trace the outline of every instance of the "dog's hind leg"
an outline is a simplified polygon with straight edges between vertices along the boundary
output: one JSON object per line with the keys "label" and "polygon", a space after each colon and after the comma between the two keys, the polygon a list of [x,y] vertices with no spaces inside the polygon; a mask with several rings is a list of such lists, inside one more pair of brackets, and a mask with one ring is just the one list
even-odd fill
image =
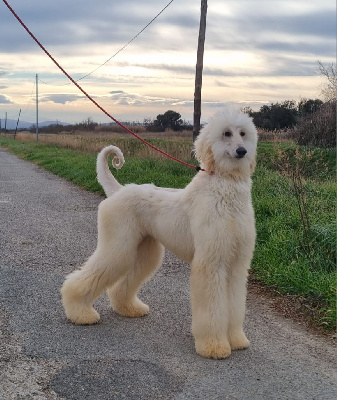
{"label": "dog's hind leg", "polygon": [[157,241],[151,237],[147,237],[138,245],[136,262],[133,268],[130,269],[128,273],[107,290],[108,295],[110,299],[111,305],[115,312],[121,315],[129,317],[139,317],[147,314],[149,310],[149,306],[145,304],[137,297],[137,293],[142,284],[148,280],[157,268],[161,265],[164,253],[164,247]]}
{"label": "dog's hind leg", "polygon": [[131,268],[135,265],[137,257],[137,248],[142,236],[137,227],[136,221],[129,214],[126,222],[125,217],[120,211],[118,207],[114,208],[112,199],[111,197],[102,202],[99,207],[98,214],[98,240],[97,247],[94,253],[82,267],[68,275],[61,289],[62,299],[66,315],[74,324],[91,324],[96,323],[99,319],[99,314],[93,309],[93,303],[107,288],[111,286],[128,273]]}
{"label": "dog's hind leg", "polygon": [[135,252],[130,251],[128,254],[123,254],[120,258],[116,257],[112,258],[114,254],[113,249],[107,252],[98,247],[94,253],[82,267],[68,275],[61,289],[62,299],[66,315],[73,323],[82,325],[96,323],[99,319],[99,315],[93,307],[94,300],[102,294],[106,288],[110,286],[122,276],[126,274],[130,265],[134,264],[135,260]]}

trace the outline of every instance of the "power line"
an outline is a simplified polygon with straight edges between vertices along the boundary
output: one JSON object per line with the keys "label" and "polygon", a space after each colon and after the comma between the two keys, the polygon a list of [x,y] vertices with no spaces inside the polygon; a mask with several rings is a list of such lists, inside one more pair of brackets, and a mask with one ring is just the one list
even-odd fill
{"label": "power line", "polygon": [[26,113],[30,105],[33,98],[33,92],[35,88],[35,79],[34,81],[31,93],[29,99],[28,103],[26,103],[27,105],[25,109],[25,110],[22,111],[22,115]]}
{"label": "power line", "polygon": [[148,146],[166,156],[184,165],[192,168],[198,171],[204,171],[204,169],[188,163],[179,159],[160,149],[154,145],[144,139],[134,132],[129,129],[110,114],[99,104],[72,78],[56,60],[47,50],[29,29],[24,23],[14,10],[9,4],[7,0],[3,0],[3,1],[12,14],[31,37],[36,43],[43,51],[53,62],[67,77],[89,100],[107,116],[111,119],[121,127],[128,132]]}
{"label": "power line", "polygon": [[[25,110],[21,111],[21,115],[25,114],[27,111],[33,98],[33,92],[35,88],[35,81],[34,81],[31,93],[29,97],[29,98],[28,102],[23,103],[23,105],[21,107],[25,106],[26,107]],[[9,119],[14,119],[15,117],[14,115],[10,114],[9,117]],[[20,110],[22,110],[21,108]]]}
{"label": "power line", "polygon": [[[125,49],[128,46],[139,36],[165,11],[170,5],[175,0],[171,0],[152,20],[129,41],[115,53],[103,63],[90,72],[75,81],[78,82],[94,73],[99,69],[109,62],[112,59]],[[52,84],[47,83],[39,79],[40,82],[47,85],[54,86],[62,86],[71,85],[71,82],[63,84],[58,85]]]}

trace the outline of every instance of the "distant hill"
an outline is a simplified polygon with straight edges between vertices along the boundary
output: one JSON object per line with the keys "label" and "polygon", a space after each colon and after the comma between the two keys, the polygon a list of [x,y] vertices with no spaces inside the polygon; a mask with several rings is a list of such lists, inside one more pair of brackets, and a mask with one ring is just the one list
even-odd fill
{"label": "distant hill", "polygon": [[[39,126],[43,127],[51,125],[60,125],[65,126],[72,125],[70,124],[65,122],[57,121],[46,121],[44,122],[39,122]],[[36,125],[34,124],[36,123],[32,124],[32,125]]]}
{"label": "distant hill", "polygon": [[[56,121],[46,121],[42,122],[39,122],[39,127],[43,127],[51,125],[56,125],[56,124],[64,126],[71,125],[69,124],[64,122]],[[20,121],[18,125],[18,129],[29,129],[34,125],[35,127],[35,122]],[[17,122],[17,120],[11,119],[7,119],[6,125],[6,129],[11,130],[15,130]],[[4,129],[5,127],[5,120],[1,118],[1,128]]]}

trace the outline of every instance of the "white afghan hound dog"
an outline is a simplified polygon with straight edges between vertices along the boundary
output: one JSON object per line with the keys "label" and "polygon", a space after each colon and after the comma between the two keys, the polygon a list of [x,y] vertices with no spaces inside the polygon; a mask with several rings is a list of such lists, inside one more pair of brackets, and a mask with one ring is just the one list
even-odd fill
{"label": "white afghan hound dog", "polygon": [[191,265],[190,287],[191,293],[192,329],[197,353],[205,357],[219,359],[228,357],[232,350],[248,348],[249,342],[243,330],[245,311],[247,278],[255,242],[255,224],[251,196],[251,175],[254,171],[257,142],[257,131],[249,116],[232,108],[225,108],[223,112],[215,114],[201,131],[195,143],[195,154],[202,168],[184,189],[159,188],[151,184],[140,185],[130,184],[122,187],[110,172],[107,159],[110,153],[114,154],[113,167],[120,168],[124,162],[123,154],[118,147],[108,146],[99,153],[97,160],[97,177],[107,196],[98,208],[98,241],[96,251],[81,268],[68,275],[61,290],[65,314],[74,324],[93,324],[99,321],[100,316],[93,307],[93,301],[106,290],[113,310],[126,317],[141,317],[148,313],[149,307],[136,296],[142,284],[147,281],[163,261],[164,247]]}

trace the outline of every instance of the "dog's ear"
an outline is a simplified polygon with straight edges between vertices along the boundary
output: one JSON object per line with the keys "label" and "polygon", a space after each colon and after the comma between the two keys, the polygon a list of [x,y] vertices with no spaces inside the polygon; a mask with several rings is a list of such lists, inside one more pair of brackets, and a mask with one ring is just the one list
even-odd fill
{"label": "dog's ear", "polygon": [[201,136],[199,136],[196,141],[194,146],[195,150],[195,155],[197,159],[202,165],[203,167],[206,171],[208,173],[214,172],[215,164],[215,163],[211,147],[207,142],[205,142]]}
{"label": "dog's ear", "polygon": [[215,162],[211,146],[208,146],[205,153],[205,157],[202,161],[204,165],[204,167],[207,173],[211,173],[214,172],[215,168]]}
{"label": "dog's ear", "polygon": [[194,154],[196,159],[201,163],[204,157],[205,149],[204,141],[202,140],[201,135],[199,135],[194,143]]}

